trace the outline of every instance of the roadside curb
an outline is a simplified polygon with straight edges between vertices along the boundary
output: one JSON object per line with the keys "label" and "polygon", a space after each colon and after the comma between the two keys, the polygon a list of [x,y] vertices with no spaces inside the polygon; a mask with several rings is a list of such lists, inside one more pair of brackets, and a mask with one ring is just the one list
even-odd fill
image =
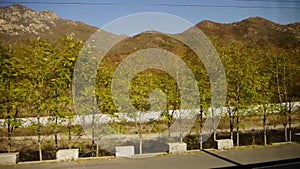
{"label": "roadside curb", "polygon": [[[105,156],[101,157],[92,157],[78,158],[78,160],[74,161],[75,160],[69,161],[63,161],[66,162],[79,162],[91,160],[111,160],[115,159],[115,156]],[[16,165],[23,165],[38,164],[56,163],[63,163],[62,161],[54,160],[45,160],[41,161],[30,161],[20,162]]]}
{"label": "roadside curb", "polygon": [[153,157],[162,156],[170,155],[166,152],[161,152],[159,153],[153,153],[141,154],[137,154],[131,157],[127,157],[130,159],[130,158],[133,159],[140,159]]}
{"label": "roadside curb", "polygon": [[61,161],[53,160],[44,160],[42,161],[28,161],[20,162],[16,165],[26,165],[29,164],[27,165],[32,164],[37,164],[52,163],[58,163]]}
{"label": "roadside curb", "polygon": [[114,156],[102,156],[100,157],[92,157],[78,158],[79,159],[73,162],[78,162],[90,160],[112,160],[117,158]]}

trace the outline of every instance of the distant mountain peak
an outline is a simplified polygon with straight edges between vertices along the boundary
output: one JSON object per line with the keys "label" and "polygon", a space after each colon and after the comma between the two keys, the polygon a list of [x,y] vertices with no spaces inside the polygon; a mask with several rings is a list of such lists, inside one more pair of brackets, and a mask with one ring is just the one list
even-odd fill
{"label": "distant mountain peak", "polygon": [[271,21],[266,19],[258,16],[254,16],[256,17],[250,17],[244,20],[246,20],[256,22],[264,21],[273,22]]}
{"label": "distant mountain peak", "polygon": [[45,11],[37,12],[27,7],[23,6],[19,4],[14,4],[6,7],[0,7],[0,38],[5,39],[12,42],[17,40],[26,39],[39,36],[43,37],[44,35],[48,39],[54,39],[51,37],[56,37],[60,35],[69,34],[79,34],[82,32],[77,30],[80,29],[86,30],[87,33],[83,33],[83,35],[77,35],[81,37],[88,38],[89,32],[95,32],[96,28],[85,24],[62,19],[62,18],[58,17],[54,12],[50,11]]}
{"label": "distant mountain peak", "polygon": [[201,22],[197,24],[197,26],[200,25],[208,27],[208,28],[215,27],[215,26],[221,24],[219,23],[208,20],[205,20],[201,21]]}
{"label": "distant mountain peak", "polygon": [[242,20],[243,21],[232,23],[235,24],[235,23],[242,24],[248,24],[257,25],[272,26],[277,26],[281,25],[281,24],[273,22],[273,21],[260,17],[249,17],[249,18]]}
{"label": "distant mountain peak", "polygon": [[33,11],[33,10],[25,6],[23,6],[19,4],[16,3],[14,4],[3,8],[5,8],[13,10],[29,10]]}
{"label": "distant mountain peak", "polygon": [[240,21],[227,24],[217,23],[209,21],[200,21],[197,25],[206,35],[214,39],[218,39],[225,44],[229,44],[229,42],[239,43],[245,45],[257,45],[262,46],[271,45],[286,48],[299,48],[300,38],[300,25],[296,23],[292,24],[284,25],[276,23],[261,17],[251,17]]}
{"label": "distant mountain peak", "polygon": [[59,17],[52,12],[48,11],[36,12],[31,9],[18,4],[13,4],[13,5],[6,7],[0,8],[0,32],[3,33],[8,34],[12,36],[17,36],[28,33],[33,34],[39,34],[40,32],[44,32],[50,29],[50,27],[56,24],[55,20],[61,19]]}

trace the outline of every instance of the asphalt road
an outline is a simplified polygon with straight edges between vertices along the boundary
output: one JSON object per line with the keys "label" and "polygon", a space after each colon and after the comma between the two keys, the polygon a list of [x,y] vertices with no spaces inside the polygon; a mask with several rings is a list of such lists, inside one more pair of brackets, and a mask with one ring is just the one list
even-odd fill
{"label": "asphalt road", "polygon": [[[146,158],[142,158],[126,159],[128,158],[107,160],[100,159],[86,160],[81,160],[76,162],[50,163],[45,163],[27,164],[25,163],[14,166],[0,166],[0,168],[15,169],[69,169],[67,168],[76,169],[188,169],[211,168],[245,167],[244,165],[249,168],[261,167],[266,163],[265,168],[271,167],[272,168],[288,168],[292,167],[296,168],[300,168],[300,144],[293,143],[263,148],[258,148],[242,150],[218,151],[209,150],[202,152],[191,153],[187,154],[159,156]],[[289,161],[288,159],[293,159],[293,161]]]}

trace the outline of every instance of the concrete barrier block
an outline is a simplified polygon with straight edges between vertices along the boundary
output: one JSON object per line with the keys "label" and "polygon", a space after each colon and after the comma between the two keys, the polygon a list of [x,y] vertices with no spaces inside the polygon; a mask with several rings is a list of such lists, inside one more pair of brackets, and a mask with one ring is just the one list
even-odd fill
{"label": "concrete barrier block", "polygon": [[74,160],[74,161],[78,159],[79,155],[79,149],[65,149],[57,151],[56,155],[56,159],[59,161],[69,161]]}
{"label": "concrete barrier block", "polygon": [[12,153],[0,153],[0,165],[16,165],[19,161],[19,152],[16,152]]}
{"label": "concrete barrier block", "polygon": [[187,149],[187,144],[182,142],[183,143],[168,143],[169,148],[168,152],[169,150],[169,153],[176,153],[185,152]]}
{"label": "concrete barrier block", "polygon": [[221,140],[216,140],[215,143],[215,148],[219,150],[228,149],[234,148],[233,147],[233,140],[229,139],[219,139]]}
{"label": "concrete barrier block", "polygon": [[116,157],[130,157],[134,156],[134,146],[116,146]]}

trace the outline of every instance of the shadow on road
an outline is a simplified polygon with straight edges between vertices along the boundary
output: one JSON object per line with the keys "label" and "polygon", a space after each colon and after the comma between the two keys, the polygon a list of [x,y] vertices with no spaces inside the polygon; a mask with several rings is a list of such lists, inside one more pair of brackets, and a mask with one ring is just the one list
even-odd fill
{"label": "shadow on road", "polygon": [[296,158],[283,160],[274,161],[258,163],[248,164],[244,165],[237,162],[221,156],[205,150],[203,150],[203,152],[223,160],[230,163],[231,163],[237,166],[235,166],[216,168],[214,169],[221,169],[238,168],[249,169],[258,168],[264,168],[281,169],[299,169],[300,167],[300,158]]}
{"label": "shadow on road", "polygon": [[229,159],[221,156],[213,153],[206,150],[201,150],[204,152],[208,154],[223,160],[233,164],[237,166],[241,166],[242,164],[239,163]]}

